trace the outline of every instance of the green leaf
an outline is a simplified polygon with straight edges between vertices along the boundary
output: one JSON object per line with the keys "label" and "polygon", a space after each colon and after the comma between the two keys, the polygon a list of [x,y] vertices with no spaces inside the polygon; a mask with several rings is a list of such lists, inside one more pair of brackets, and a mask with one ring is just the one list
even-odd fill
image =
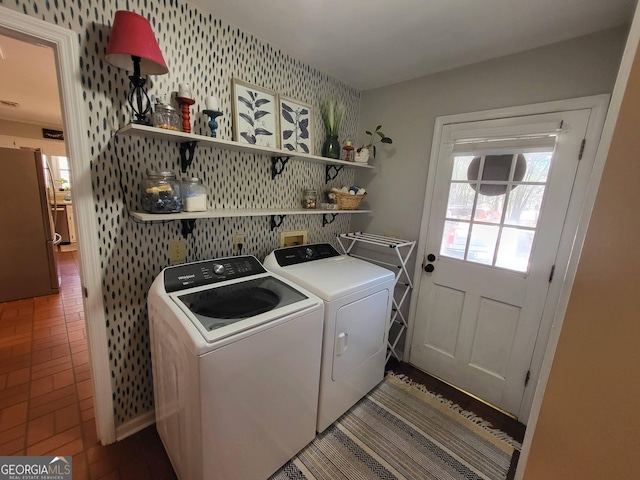
{"label": "green leaf", "polygon": [[392,139],[388,137],[385,137],[381,139],[381,141],[382,143],[391,144],[393,143]]}
{"label": "green leaf", "polygon": [[382,138],[386,138],[385,137],[384,133],[380,132],[381,131],[376,131],[377,135]]}
{"label": "green leaf", "polygon": [[368,135],[372,135],[372,133],[371,132],[367,130],[367,131],[364,132]]}
{"label": "green leaf", "polygon": [[376,132],[380,130],[382,127],[382,125],[378,125],[376,128]]}

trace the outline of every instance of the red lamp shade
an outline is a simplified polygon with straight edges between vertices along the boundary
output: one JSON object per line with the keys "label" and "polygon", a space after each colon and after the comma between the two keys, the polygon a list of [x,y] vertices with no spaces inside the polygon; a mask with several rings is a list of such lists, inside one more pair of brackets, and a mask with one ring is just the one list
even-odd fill
{"label": "red lamp shade", "polygon": [[134,64],[132,56],[140,57],[140,74],[150,74],[159,75],[168,73],[168,70],[149,21],[142,16],[133,12],[120,10],[116,12],[106,52],[106,61],[112,65],[134,72]]}

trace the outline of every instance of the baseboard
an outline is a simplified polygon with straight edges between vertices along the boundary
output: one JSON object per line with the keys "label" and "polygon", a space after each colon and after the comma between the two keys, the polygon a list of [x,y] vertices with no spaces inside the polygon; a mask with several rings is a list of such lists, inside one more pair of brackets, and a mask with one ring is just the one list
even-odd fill
{"label": "baseboard", "polygon": [[134,434],[155,423],[155,411],[149,411],[138,416],[116,427],[116,441],[122,440]]}

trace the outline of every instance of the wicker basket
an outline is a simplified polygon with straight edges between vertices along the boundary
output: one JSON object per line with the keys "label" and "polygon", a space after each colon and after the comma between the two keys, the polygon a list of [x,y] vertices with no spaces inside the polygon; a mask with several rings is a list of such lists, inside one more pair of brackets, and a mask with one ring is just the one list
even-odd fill
{"label": "wicker basket", "polygon": [[335,192],[335,197],[337,205],[340,210],[354,210],[358,209],[362,201],[366,195],[366,193],[362,195],[355,195],[347,194],[339,192]]}

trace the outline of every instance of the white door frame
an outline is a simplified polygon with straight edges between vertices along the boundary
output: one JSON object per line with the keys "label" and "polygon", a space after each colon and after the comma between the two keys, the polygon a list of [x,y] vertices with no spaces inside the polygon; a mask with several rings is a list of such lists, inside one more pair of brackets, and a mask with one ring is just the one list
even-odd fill
{"label": "white door frame", "polygon": [[76,227],[80,277],[83,291],[83,302],[89,347],[95,416],[97,435],[103,445],[116,441],[113,410],[111,378],[107,344],[107,334],[102,293],[102,286],[98,247],[98,227],[94,211],[94,201],[91,183],[90,153],[86,136],[88,129],[88,111],[82,99],[81,75],[79,61],[78,33],[39,19],[0,6],[0,33],[32,43],[38,42],[53,47],[56,61],[66,146],[71,168],[74,204],[73,212]]}
{"label": "white door frame", "polygon": [[[426,237],[432,198],[435,186],[435,174],[443,126],[448,124],[486,120],[571,110],[593,109],[586,134],[586,142],[581,165],[592,164],[591,168],[579,168],[577,174],[574,188],[561,238],[556,265],[556,280],[550,286],[532,359],[530,381],[525,391],[518,417],[526,423],[531,411],[534,396],[552,327],[562,319],[551,306],[558,305],[562,295],[569,293],[572,285],[566,278],[568,267],[574,256],[578,256],[586,232],[581,223],[588,221],[585,201],[598,186],[592,175],[600,167],[595,165],[596,153],[603,127],[610,95],[597,95],[593,96],[485,111],[439,117],[436,119],[433,138],[418,248],[418,254],[414,275],[415,292],[419,292],[422,278],[422,263],[426,245]],[[410,321],[404,349],[404,360],[408,361],[409,357],[417,307],[417,294],[412,297],[409,317]]]}

